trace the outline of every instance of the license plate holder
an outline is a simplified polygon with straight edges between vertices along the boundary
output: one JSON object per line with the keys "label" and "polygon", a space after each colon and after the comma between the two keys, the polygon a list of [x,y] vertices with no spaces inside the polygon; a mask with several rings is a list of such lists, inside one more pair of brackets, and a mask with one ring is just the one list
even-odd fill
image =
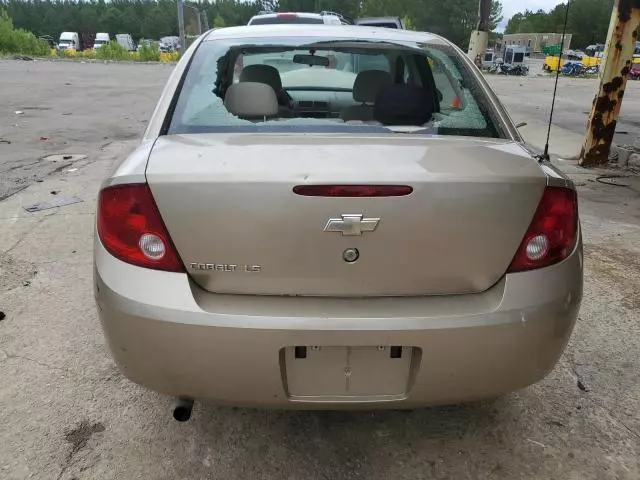
{"label": "license plate holder", "polygon": [[367,346],[347,347],[317,346],[301,347],[285,347],[284,355],[286,387],[289,397],[297,398],[325,400],[331,398],[342,401],[385,398],[398,399],[406,397],[409,387],[414,351],[413,347]]}

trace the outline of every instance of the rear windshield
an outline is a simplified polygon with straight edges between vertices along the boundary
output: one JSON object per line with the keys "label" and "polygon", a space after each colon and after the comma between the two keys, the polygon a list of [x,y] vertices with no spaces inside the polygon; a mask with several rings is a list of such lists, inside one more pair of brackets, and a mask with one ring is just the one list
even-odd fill
{"label": "rear windshield", "polygon": [[261,17],[255,18],[250,21],[250,25],[282,24],[323,24],[324,22],[322,18],[307,17],[301,16],[270,16],[268,17]]}
{"label": "rear windshield", "polygon": [[280,132],[287,133],[342,132],[347,133],[362,132],[419,135],[455,135],[496,138],[509,138],[505,128],[469,64],[460,57],[457,51],[445,44],[429,44],[373,42],[335,39],[318,43],[316,38],[219,39],[203,42],[197,50],[186,74],[165,133],[172,134],[211,132]]}

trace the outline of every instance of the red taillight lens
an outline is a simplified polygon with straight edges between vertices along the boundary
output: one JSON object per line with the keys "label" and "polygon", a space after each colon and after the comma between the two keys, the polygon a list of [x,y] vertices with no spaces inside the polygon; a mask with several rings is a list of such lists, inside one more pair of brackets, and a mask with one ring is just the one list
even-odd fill
{"label": "red taillight lens", "polygon": [[153,269],[176,272],[184,271],[183,265],[172,243],[158,210],[148,184],[134,184],[108,187],[100,192],[98,201],[97,220],[98,235],[106,249],[115,257],[125,262],[139,266]]}
{"label": "red taillight lens", "polygon": [[413,190],[412,186],[398,185],[300,185],[293,188],[294,193],[304,196],[333,197],[382,197],[405,196],[411,194]]}
{"label": "red taillight lens", "polygon": [[576,244],[578,228],[578,212],[576,192],[570,189],[555,187],[547,187],[539,204],[533,219],[527,232],[508,270],[509,273],[525,271],[545,267],[560,262],[569,256]]}

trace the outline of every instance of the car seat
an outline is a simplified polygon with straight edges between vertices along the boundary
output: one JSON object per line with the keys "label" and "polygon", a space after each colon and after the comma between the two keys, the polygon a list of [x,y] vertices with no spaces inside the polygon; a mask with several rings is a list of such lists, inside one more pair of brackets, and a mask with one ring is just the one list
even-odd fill
{"label": "car seat", "polygon": [[381,70],[368,70],[359,73],[355,80],[353,88],[353,97],[356,102],[360,102],[360,105],[356,105],[350,106],[342,110],[341,117],[345,122],[357,120],[360,121],[370,121],[374,120],[373,109],[374,111],[374,103],[380,89],[386,85],[392,84],[393,80],[389,73]]}

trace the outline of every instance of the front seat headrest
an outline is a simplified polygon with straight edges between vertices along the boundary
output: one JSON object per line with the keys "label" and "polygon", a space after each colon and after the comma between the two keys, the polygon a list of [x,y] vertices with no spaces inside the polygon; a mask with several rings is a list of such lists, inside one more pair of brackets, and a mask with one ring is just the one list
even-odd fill
{"label": "front seat headrest", "polygon": [[387,72],[380,70],[367,70],[359,73],[355,80],[353,88],[353,97],[355,101],[363,103],[374,103],[378,93],[383,86],[390,84],[393,82],[391,75]]}
{"label": "front seat headrest", "polygon": [[277,116],[279,111],[279,107],[276,95],[274,91],[270,86],[263,83],[253,82],[235,83],[227,89],[224,100],[224,104],[228,111],[232,114],[242,118],[255,119]]}
{"label": "front seat headrest", "polygon": [[375,120],[385,125],[406,126],[421,126],[429,122],[433,116],[434,108],[434,101],[423,87],[413,85],[399,84],[390,84],[382,88],[378,93],[374,106],[373,116]]}
{"label": "front seat headrest", "polygon": [[247,65],[242,71],[239,78],[239,82],[251,82],[262,83],[268,85],[278,94],[282,89],[282,81],[278,70],[273,66],[262,64]]}

